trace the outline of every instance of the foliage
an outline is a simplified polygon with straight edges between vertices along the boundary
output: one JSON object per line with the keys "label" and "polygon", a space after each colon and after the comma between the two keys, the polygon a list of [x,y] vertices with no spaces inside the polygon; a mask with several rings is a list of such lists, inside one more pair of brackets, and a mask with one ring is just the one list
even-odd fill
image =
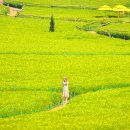
{"label": "foliage", "polygon": [[22,9],[23,6],[24,5],[17,2],[9,2],[11,3],[5,2],[4,5],[7,6],[14,7],[15,8]]}
{"label": "foliage", "polygon": [[129,29],[130,24],[128,23],[125,23],[121,24],[117,24],[111,25],[97,29],[97,33],[112,37],[117,38],[126,39],[124,40],[129,40],[130,38],[130,31],[128,30],[127,32],[128,27]]}
{"label": "foliage", "polygon": [[12,7],[20,9],[22,9],[23,5],[18,3],[8,3],[9,6]]}
{"label": "foliage", "polygon": [[7,15],[9,12],[9,8],[3,5],[0,5],[0,14]]}
{"label": "foliage", "polygon": [[50,22],[50,26],[49,30],[50,32],[54,32],[55,30],[55,24],[53,15],[52,14]]}
{"label": "foliage", "polygon": [[59,111],[52,112],[48,112],[34,113],[30,115],[28,115],[18,116],[14,118],[0,119],[1,123],[1,129],[10,129],[21,130],[30,128],[28,129],[32,130],[35,129],[54,130],[61,129],[65,130],[67,129],[71,130],[74,129],[78,130],[83,129],[98,129],[102,130],[107,129],[123,129],[125,130],[130,129],[130,126],[129,121],[130,123],[129,110],[130,104],[129,102],[130,98],[129,94],[130,90],[129,86],[128,88],[116,89],[115,89],[100,91],[93,93],[89,93],[82,95],[81,95],[70,101],[68,105],[63,109]]}

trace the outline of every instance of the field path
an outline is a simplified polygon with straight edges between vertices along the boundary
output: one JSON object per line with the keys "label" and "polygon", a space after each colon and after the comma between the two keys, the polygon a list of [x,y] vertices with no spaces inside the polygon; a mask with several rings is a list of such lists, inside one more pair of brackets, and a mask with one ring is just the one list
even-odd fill
{"label": "field path", "polygon": [[60,110],[64,108],[65,106],[66,105],[61,105],[59,106],[54,108],[48,111],[48,112],[52,112]]}
{"label": "field path", "polygon": [[96,31],[86,31],[92,34],[97,34]]}

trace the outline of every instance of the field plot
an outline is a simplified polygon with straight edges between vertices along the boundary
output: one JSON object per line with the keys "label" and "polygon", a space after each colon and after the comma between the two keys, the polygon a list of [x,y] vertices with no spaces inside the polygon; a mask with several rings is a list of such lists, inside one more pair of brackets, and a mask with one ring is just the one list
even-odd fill
{"label": "field plot", "polygon": [[[129,122],[130,106],[129,102],[130,98],[130,40],[117,39],[110,37],[77,29],[77,27],[81,27],[91,22],[102,22],[104,19],[104,12],[94,10],[82,9],[49,8],[33,6],[25,6],[19,17],[15,18],[0,15],[0,86],[0,129],[10,129],[17,130],[30,129],[34,130],[41,129],[50,129],[54,130],[61,129],[71,129],[69,130],[77,129],[98,129],[102,130],[107,129],[129,130],[130,128]],[[62,81],[64,76],[67,76],[69,80],[70,99],[68,104],[63,108],[56,111],[47,112],[51,109],[60,106],[62,101]],[[120,21],[115,17],[113,18],[105,18],[112,23],[111,24],[102,28],[103,29],[118,30],[120,31],[125,30],[129,30],[130,23],[120,24],[112,24],[115,21]],[[68,5],[66,4],[77,4],[79,5],[83,3],[87,6],[87,1],[59,1],[54,4]],[[49,32],[50,20],[50,16],[54,13],[55,23],[55,32]],[[91,6],[94,1],[89,2],[89,7],[96,7],[99,5],[104,3],[104,1],[95,3],[95,6]],[[42,4],[51,4],[55,1],[41,1],[37,1]],[[116,16],[116,14],[110,11],[107,15]],[[36,0],[31,1],[21,1],[29,3],[29,2],[36,3]],[[124,21],[129,20],[128,18],[121,18],[120,20]],[[114,0],[108,3],[114,5]],[[128,1],[124,1],[124,4],[128,4]],[[32,15],[38,17],[28,17]],[[102,16],[99,18],[95,16]]]}
{"label": "field plot", "polygon": [[[98,8],[98,7],[103,5],[106,4],[106,1],[104,0],[95,0],[97,1],[93,0],[90,1],[86,0],[79,0],[81,1],[77,0],[63,0],[65,1],[61,0],[56,0],[58,1],[50,0],[45,0],[47,1],[39,0],[15,0],[15,1],[27,3],[39,4],[52,5],[78,5],[90,7],[94,8]],[[120,0],[116,0],[118,1],[113,0],[109,0],[107,3],[109,5],[114,6],[118,3],[126,5],[130,5],[128,0],[122,0],[124,1]],[[10,1],[12,0],[8,0],[6,1]]]}
{"label": "field plot", "polygon": [[90,93],[77,97],[70,102],[68,106],[65,107],[65,108],[58,111],[50,112],[47,113],[43,112],[37,114],[33,114],[24,116],[17,116],[16,118],[12,118],[0,119],[1,123],[1,128],[4,129],[14,129],[19,130],[28,129],[42,129],[44,128],[45,130],[50,129],[54,130],[59,129],[70,129],[68,130],[77,129],[102,129],[100,130],[109,129],[122,129],[126,130],[130,129],[129,121],[130,121],[129,115],[130,111],[129,112],[130,103],[129,105],[130,95],[130,88],[124,88],[114,90],[116,89],[102,91],[98,91],[94,93]]}
{"label": "field plot", "polygon": [[125,23],[124,21],[124,23],[112,24],[108,26],[98,29],[97,30],[98,33],[106,35],[111,37],[120,38],[125,40],[129,40],[130,38],[130,31],[129,26],[130,28],[130,22]]}
{"label": "field plot", "polygon": [[[104,16],[104,12],[95,10],[81,9],[65,8],[43,8],[39,7],[35,6],[37,7],[30,6],[32,7],[26,6],[28,7],[25,7],[23,12],[22,13],[22,14],[27,15],[34,13],[33,14],[33,15],[40,16],[44,16],[49,17],[53,14],[55,18],[59,18],[62,19],[67,20],[67,18],[73,19],[74,18],[76,19],[77,17],[77,20],[84,19],[88,20],[91,19],[95,19],[95,17],[100,16],[100,17],[102,16],[103,17]],[[116,13],[110,12],[108,12],[108,15],[116,15]]]}

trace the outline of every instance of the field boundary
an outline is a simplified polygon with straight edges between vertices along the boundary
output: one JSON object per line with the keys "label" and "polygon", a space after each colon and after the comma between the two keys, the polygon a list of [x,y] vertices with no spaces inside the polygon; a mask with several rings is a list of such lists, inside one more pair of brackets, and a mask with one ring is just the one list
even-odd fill
{"label": "field boundary", "polygon": [[111,38],[116,38],[126,40],[130,40],[130,32],[128,31],[112,30],[108,29],[102,29],[102,28],[96,31],[98,34],[99,34],[107,36]]}
{"label": "field boundary", "polygon": [[49,110],[48,112],[53,112],[63,109],[67,104],[66,105],[62,105],[55,107],[54,108]]}
{"label": "field boundary", "polygon": [[34,3],[22,2],[14,1],[10,1],[13,2],[14,2],[22,4],[25,6],[29,6],[38,7],[51,8],[64,8],[77,9],[83,9],[96,10],[97,8],[85,6],[83,5],[60,5],[60,4],[58,5],[54,5],[50,4],[51,5],[45,4],[38,4]]}
{"label": "field boundary", "polygon": [[58,52],[60,53],[52,52],[35,52],[37,53],[33,52],[28,53],[30,52],[25,53],[27,52],[20,52],[22,53],[16,52],[0,52],[0,55],[21,55],[19,56],[24,55],[43,55],[56,56],[60,55],[61,56],[90,56],[88,55],[93,56],[118,56],[123,55],[121,56],[125,55],[123,56],[127,55],[128,57],[130,54],[130,53],[127,52],[125,53],[126,52],[122,53],[110,52],[106,53],[102,52],[104,53],[94,52],[82,52],[78,53],[72,52],[73,53],[67,52]]}
{"label": "field boundary", "polygon": [[[61,18],[54,18],[57,20],[69,21],[74,22],[88,22],[88,20],[80,18],[74,17],[76,18],[71,18],[63,17]],[[50,19],[50,17],[48,16],[41,16],[28,14],[28,15],[21,14],[17,17],[22,18],[27,18],[40,19]]]}

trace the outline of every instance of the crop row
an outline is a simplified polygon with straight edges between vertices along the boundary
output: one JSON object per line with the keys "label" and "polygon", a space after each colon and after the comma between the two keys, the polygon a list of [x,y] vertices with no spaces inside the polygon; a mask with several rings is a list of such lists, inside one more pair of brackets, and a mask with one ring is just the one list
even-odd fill
{"label": "crop row", "polygon": [[129,40],[130,38],[130,30],[129,29],[130,23],[124,23],[122,24],[113,24],[115,25],[111,24],[113,25],[108,25],[108,26],[97,29],[97,33],[111,37],[124,39],[125,40]]}

